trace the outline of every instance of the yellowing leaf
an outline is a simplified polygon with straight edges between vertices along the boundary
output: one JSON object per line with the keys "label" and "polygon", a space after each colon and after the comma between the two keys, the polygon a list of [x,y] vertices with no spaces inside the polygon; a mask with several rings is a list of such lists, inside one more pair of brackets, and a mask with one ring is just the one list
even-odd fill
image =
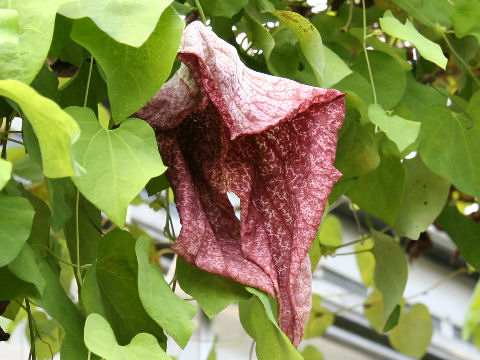
{"label": "yellowing leaf", "polygon": [[395,307],[402,298],[408,275],[408,268],[405,253],[396,241],[391,237],[380,232],[372,231],[372,237],[374,241],[373,253],[376,261],[374,276],[376,286],[382,294],[383,300],[383,323],[382,328]]}
{"label": "yellowing leaf", "polygon": [[291,29],[298,38],[300,46],[305,57],[312,68],[316,79],[319,85],[322,85],[324,77],[325,59],[324,50],[321,37],[318,31],[309,21],[299,14],[288,11],[277,11],[279,10],[270,12],[280,20],[283,25]]}
{"label": "yellowing leaf", "polygon": [[475,287],[470,302],[469,306],[465,315],[465,320],[464,325],[462,329],[462,337],[466,342],[475,331],[475,329],[480,327],[480,280]]}
{"label": "yellowing leaf", "polygon": [[304,358],[304,360],[323,360],[324,358],[321,352],[316,348],[311,345],[307,345],[301,353]]}
{"label": "yellowing leaf", "polygon": [[322,297],[316,294],[312,294],[312,307],[307,324],[305,328],[304,337],[306,339],[315,337],[323,335],[329,326],[333,324],[335,317],[333,313],[328,309],[321,306]]}
{"label": "yellowing leaf", "polygon": [[375,287],[374,290],[364,303],[364,312],[365,316],[369,322],[373,329],[379,333],[382,333],[385,321],[383,307],[383,300],[382,293]]}
{"label": "yellowing leaf", "polygon": [[373,240],[369,238],[364,241],[363,245],[359,242],[355,244],[356,259],[358,268],[360,273],[363,284],[367,287],[374,286],[374,279],[375,259],[373,253],[370,251],[365,251],[373,248]]}
{"label": "yellowing leaf", "polygon": [[413,357],[413,358],[420,359],[426,352],[433,333],[433,328],[432,319],[427,307],[423,304],[417,303],[412,306],[408,311],[401,314],[398,325],[390,332],[389,337],[392,346],[399,351]]}
{"label": "yellowing leaf", "polygon": [[419,238],[421,232],[425,231],[429,225],[433,223],[442,210],[447,200],[450,188],[450,183],[446,180],[435,174],[426,167],[418,155],[413,159],[404,161],[406,174],[404,195],[397,219],[395,220],[394,227],[398,234],[415,240]]}

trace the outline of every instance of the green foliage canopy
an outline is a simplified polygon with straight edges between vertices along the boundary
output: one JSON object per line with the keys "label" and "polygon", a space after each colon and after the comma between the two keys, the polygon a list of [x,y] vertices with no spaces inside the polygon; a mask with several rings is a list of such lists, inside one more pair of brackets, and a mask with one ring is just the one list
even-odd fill
{"label": "green foliage canopy", "polygon": [[[182,259],[177,259],[175,280],[166,282],[152,241],[143,229],[126,222],[127,207],[133,203],[148,202],[152,208],[166,210],[165,236],[172,242],[176,241],[169,208],[173,199],[152,129],[143,121],[129,117],[145,105],[179,66],[175,58],[185,24],[197,18],[209,22],[215,33],[235,47],[244,63],[252,69],[311,85],[338,89],[346,94],[347,116],[340,132],[335,166],[344,174],[331,193],[329,206],[348,197],[355,212],[359,210],[384,222],[390,233],[372,227],[354,246],[361,278],[369,294],[364,304],[365,316],[378,333],[388,332],[392,347],[416,358],[424,356],[432,335],[431,315],[423,304],[407,305],[402,298],[409,271],[400,240],[417,240],[434,223],[446,231],[474,272],[480,270],[479,213],[464,213],[465,208],[480,201],[480,0],[423,0],[329,1],[325,10],[316,13],[307,3],[291,0],[190,0],[134,1],[130,0],[0,1],[0,284],[0,300],[12,303],[3,316],[14,319],[27,310],[26,318],[38,325],[28,334],[39,359],[50,358],[47,348],[59,352],[63,360],[100,356],[106,359],[167,359],[165,330],[182,347],[186,346],[194,329],[195,307],[173,291],[176,283],[195,300],[210,319],[237,301],[241,323],[255,342],[258,359],[322,359],[320,351],[310,346],[299,353],[278,326],[276,302],[266,294],[213,274],[203,272]],[[326,214],[309,252],[313,272],[323,257],[333,255],[343,246],[340,221],[332,213]],[[321,298],[315,294],[305,337],[321,336],[334,321],[334,314],[320,304]],[[477,285],[462,334],[480,347],[479,289]],[[72,279],[77,283],[80,296],[68,296]],[[144,187],[155,200],[137,197]],[[23,120],[20,128],[12,128],[15,117]],[[29,311],[32,301],[43,310]],[[46,348],[38,332],[48,336]]]}

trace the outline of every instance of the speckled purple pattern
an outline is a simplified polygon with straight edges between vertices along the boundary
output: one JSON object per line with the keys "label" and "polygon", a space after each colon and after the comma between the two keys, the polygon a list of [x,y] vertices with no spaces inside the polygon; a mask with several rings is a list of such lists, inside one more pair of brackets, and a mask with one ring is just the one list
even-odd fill
{"label": "speckled purple pattern", "polygon": [[[279,325],[296,346],[300,343],[311,306],[311,275],[308,251],[317,231],[331,188],[341,175],[334,167],[338,130],[341,126],[345,115],[344,95],[336,90],[329,90],[303,85],[293,81],[256,72],[245,67],[233,47],[222,40],[199,22],[194,22],[185,29],[178,57],[184,64],[176,74],[136,116],[146,120],[155,129],[162,159],[169,168],[167,175],[172,185],[182,224],[181,233],[172,248],[183,258],[203,270],[218,274],[264,291],[277,298],[279,306]],[[225,192],[234,192],[241,199],[241,222],[237,218]]]}

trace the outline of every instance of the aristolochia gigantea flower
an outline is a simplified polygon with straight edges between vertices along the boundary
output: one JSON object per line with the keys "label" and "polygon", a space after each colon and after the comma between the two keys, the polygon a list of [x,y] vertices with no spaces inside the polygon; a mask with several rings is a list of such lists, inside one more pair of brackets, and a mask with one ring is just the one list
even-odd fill
{"label": "aristolochia gigantea flower", "polygon": [[[220,39],[200,22],[194,22],[185,29],[178,57],[184,64],[147,105],[135,115],[147,121],[155,129],[162,159],[169,168],[167,174],[173,189],[182,224],[181,233],[172,247],[181,257],[203,270],[223,276],[267,292],[279,301],[279,325],[296,346],[300,343],[311,306],[311,272],[308,251],[317,231],[331,188],[341,175],[334,167],[337,133],[345,116],[344,95],[336,90],[311,87],[286,79],[262,74],[246,68],[232,46]],[[241,220],[238,220],[226,192],[234,192],[241,200]]]}

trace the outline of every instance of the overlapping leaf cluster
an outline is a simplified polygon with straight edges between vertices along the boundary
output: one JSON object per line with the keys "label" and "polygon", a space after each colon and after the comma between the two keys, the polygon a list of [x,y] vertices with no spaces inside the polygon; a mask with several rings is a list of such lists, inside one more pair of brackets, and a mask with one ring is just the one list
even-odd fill
{"label": "overlapping leaf cluster", "polygon": [[[88,353],[108,359],[166,358],[166,332],[183,348],[194,330],[194,307],[175,295],[152,260],[151,239],[125,220],[127,207],[145,186],[150,194],[160,194],[152,207],[169,208],[169,193],[153,130],[143,121],[127,118],[149,101],[176,68],[174,61],[185,23],[204,16],[217,35],[234,45],[246,65],[255,70],[296,80],[309,85],[334,88],[346,93],[347,116],[339,137],[336,166],[344,175],[329,197],[330,206],[345,194],[361,210],[384,222],[390,233],[373,229],[354,245],[364,286],[372,290],[364,305],[366,317],[377,332],[388,332],[392,346],[416,358],[424,355],[432,334],[431,316],[423,304],[406,304],[402,298],[409,270],[399,238],[418,239],[434,222],[449,234],[465,260],[477,271],[480,267],[478,211],[465,216],[464,210],[478,203],[480,195],[480,0],[423,0],[329,1],[327,9],[316,14],[305,2],[272,0],[178,0],[174,1],[90,0],[0,1],[0,111],[1,120],[0,199],[0,296],[4,317],[15,320],[12,326],[26,319],[34,356],[45,360],[58,351],[64,359],[87,359]],[[209,317],[213,317],[231,303],[239,300],[240,321],[255,342],[259,359],[317,359],[321,354],[311,346],[299,353],[278,327],[275,302],[261,292],[202,271],[179,259],[175,275],[182,289],[194,298]],[[333,255],[342,244],[338,219],[327,215],[309,253],[313,271],[321,256]],[[315,294],[305,337],[321,336],[335,318]],[[480,292],[477,285],[462,334],[480,346]],[[175,240],[171,224],[167,223],[165,234]],[[71,279],[79,289],[72,297]]]}

